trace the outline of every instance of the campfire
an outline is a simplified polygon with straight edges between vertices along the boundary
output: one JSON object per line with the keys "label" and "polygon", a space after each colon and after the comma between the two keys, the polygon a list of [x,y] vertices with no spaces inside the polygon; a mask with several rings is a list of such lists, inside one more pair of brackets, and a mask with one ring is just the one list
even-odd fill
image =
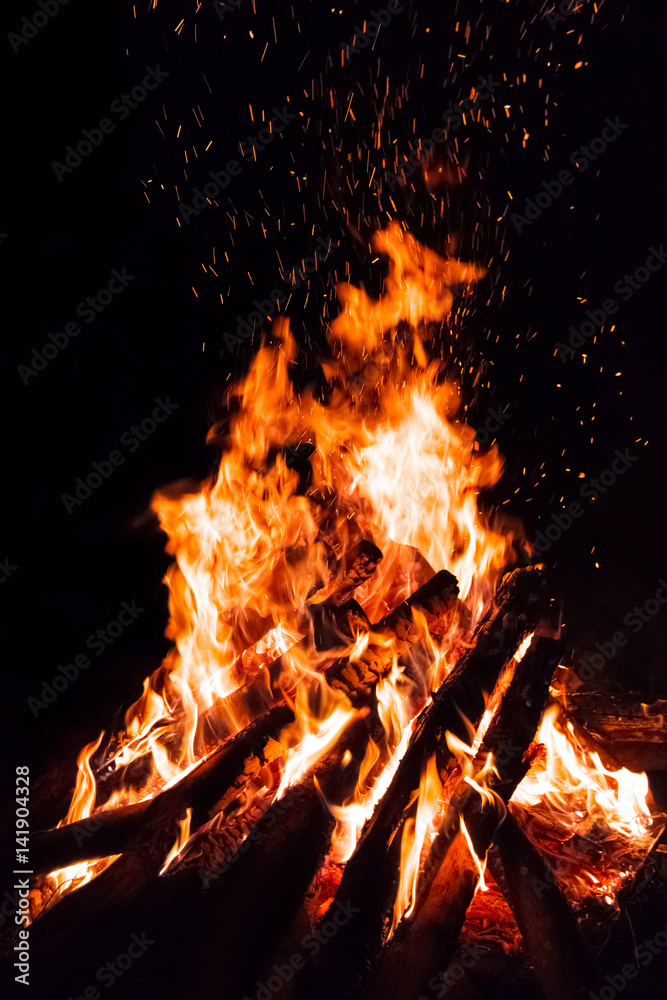
{"label": "campfire", "polygon": [[[571,999],[605,987],[611,927],[638,872],[645,883],[660,852],[661,814],[648,789],[646,741],[664,742],[663,717],[581,691],[561,629],[559,599],[518,523],[483,506],[483,492],[500,480],[503,464],[496,445],[481,448],[449,369],[442,327],[471,295],[486,269],[428,250],[396,223],[373,237],[373,249],[389,266],[380,298],[348,284],[339,286],[340,312],[329,325],[330,352],[321,385],[297,385],[298,353],[287,319],[276,319],[244,378],[228,392],[226,416],[209,431],[222,456],[216,474],[198,488],[178,483],[157,493],[152,503],[174,561],[167,574],[172,649],[116,730],[110,727],[79,752],[76,785],[58,826],[31,837],[30,941],[38,960],[79,970],[86,945],[113,953],[111,928],[147,933],[161,914],[160,932],[123,985],[123,997],[151,995],[151,969],[167,962],[174,995],[235,1000],[469,997],[501,956],[527,995]],[[633,747],[625,767],[622,745]]]}

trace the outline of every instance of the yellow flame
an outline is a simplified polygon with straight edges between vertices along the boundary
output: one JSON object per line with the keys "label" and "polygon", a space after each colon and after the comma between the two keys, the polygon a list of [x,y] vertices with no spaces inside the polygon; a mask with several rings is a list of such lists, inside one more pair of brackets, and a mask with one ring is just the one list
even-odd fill
{"label": "yellow flame", "polygon": [[172,862],[181,852],[189,839],[192,809],[188,807],[185,815],[180,821],[180,828],[178,837],[169,852],[160,873],[161,876],[168,868]]}
{"label": "yellow flame", "polygon": [[486,856],[481,862],[477,855],[470,835],[464,820],[463,815],[460,818],[460,827],[469,849],[471,857],[479,873],[479,880],[476,885],[475,892],[479,890],[483,892],[487,891],[488,887],[484,879],[484,875],[487,862]]}
{"label": "yellow flame", "polygon": [[[212,721],[228,737],[253,720],[256,700],[242,698],[243,689],[273,657],[284,653],[285,690],[294,701],[296,721],[280,738],[287,754],[277,764],[280,796],[326,753],[357,714],[343,696],[327,690],[321,676],[327,657],[289,648],[304,635],[304,608],[313,595],[330,595],[335,588],[336,568],[359,539],[372,539],[384,555],[376,572],[354,593],[370,620],[375,623],[441,568],[455,573],[473,625],[494,591],[501,569],[512,561],[516,539],[512,529],[488,523],[478,510],[478,494],[498,481],[503,463],[495,445],[480,452],[473,429],[458,419],[461,392],[453,382],[443,380],[443,364],[428,361],[428,342],[453,309],[453,286],[471,286],[485,273],[482,267],[444,257],[424,247],[395,223],[373,236],[373,248],[389,260],[385,288],[378,300],[347,283],[338,287],[341,310],[328,329],[333,358],[323,366],[329,382],[325,401],[294,390],[289,374],[298,352],[286,319],[272,323],[273,344],[262,344],[245,378],[228,393],[229,418],[210,432],[223,451],[216,473],[202,484],[178,484],[160,491],[152,501],[174,562],[166,574],[170,617],[167,634],[174,644],[159,670],[145,681],[141,696],[126,712],[125,729],[110,745],[104,765],[119,777],[109,800],[96,806],[95,778],[89,761],[103,738],[81,751],[75,794],[64,824],[125,803],[145,800],[177,782],[213,750]],[[517,796],[524,807],[555,816],[571,830],[594,814],[627,843],[646,845],[646,777],[606,771],[596,756],[579,747],[572,729],[556,730],[552,715],[537,737],[546,745],[547,765],[535,764]],[[348,858],[363,825],[389,783],[408,744],[411,726],[410,686],[390,640],[379,638],[391,669],[376,691],[386,739],[379,759],[369,746],[355,794],[338,811],[333,857]],[[399,914],[412,905],[420,854],[430,830],[437,776],[432,761],[420,791],[413,827],[406,831]],[[432,661],[422,680],[425,693],[436,689],[457,660],[463,641],[454,617],[446,637],[423,636]],[[110,862],[108,858],[51,874],[56,886],[81,884]],[[310,486],[304,494],[284,449],[309,445]],[[360,632],[347,653],[359,659],[376,637]],[[493,712],[491,702],[479,731],[463,754],[471,761]],[[470,771],[469,777],[484,790],[484,780]]]}
{"label": "yellow flame", "polygon": [[390,933],[394,931],[402,917],[411,915],[416,902],[416,893],[421,855],[428,835],[433,835],[436,830],[435,819],[442,789],[436,763],[435,754],[428,761],[420,786],[415,817],[409,816],[405,822],[402,836],[399,881],[393,912],[393,918]]}

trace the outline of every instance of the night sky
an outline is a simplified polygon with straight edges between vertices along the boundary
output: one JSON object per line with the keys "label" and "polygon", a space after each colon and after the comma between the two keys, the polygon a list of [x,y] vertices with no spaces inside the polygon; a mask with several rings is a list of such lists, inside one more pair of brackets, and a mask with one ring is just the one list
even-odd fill
{"label": "night sky", "polygon": [[[175,480],[200,480],[215,468],[217,453],[204,442],[231,381],[243,373],[262,333],[239,338],[238,326],[320,248],[317,271],[295,289],[285,308],[300,346],[297,380],[314,380],[325,343],[325,319],[336,315],[334,283],[346,279],[379,293],[386,265],[368,247],[371,232],[397,218],[428,246],[488,265],[488,275],[439,336],[461,386],[470,424],[482,428],[491,408],[507,413],[497,435],[506,473],[486,501],[521,519],[533,538],[575,501],[584,512],[544,553],[563,595],[568,634],[581,656],[622,627],[625,616],[654,596],[664,573],[665,493],[663,261],[659,252],[665,240],[665,7],[662,2],[606,0],[555,7],[530,0],[336,5],[248,0],[220,3],[91,4],[70,0],[37,29],[24,20],[42,9],[27,2],[4,7],[3,180],[0,232],[5,318],[1,349],[5,444],[2,535],[2,643],[5,655],[3,711],[7,769],[26,761],[38,772],[53,755],[75,755],[130,704],[167,649],[164,539],[148,509],[153,490]],[[607,666],[599,682],[665,698],[666,626],[658,613]],[[84,650],[89,636],[117,620],[125,602],[140,609],[129,626],[45,710],[31,711],[27,700]],[[420,162],[400,179],[401,164],[435,135],[429,169],[462,181],[428,186]],[[62,497],[114,453],[110,474],[83,502],[68,506]],[[628,461],[593,505],[580,491],[614,464],[619,450]],[[612,299],[602,333],[579,328]],[[372,44],[357,46],[376,10],[384,23]],[[206,207],[200,194],[213,172],[224,186]],[[157,411],[163,420],[142,440],[131,430]],[[561,172],[570,177],[558,195]]]}

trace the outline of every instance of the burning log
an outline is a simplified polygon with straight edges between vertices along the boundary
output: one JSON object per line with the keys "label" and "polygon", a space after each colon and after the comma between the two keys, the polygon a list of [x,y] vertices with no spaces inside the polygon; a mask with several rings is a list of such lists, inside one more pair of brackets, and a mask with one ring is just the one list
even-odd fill
{"label": "burning log", "polygon": [[400,839],[398,832],[410,803],[414,801],[424,767],[431,754],[440,748],[441,767],[452,758],[441,738],[447,730],[465,740],[468,736],[465,719],[477,727],[485,709],[484,693],[491,691],[505,666],[548,608],[545,580],[540,570],[529,568],[515,571],[504,579],[491,606],[474,633],[471,646],[441,686],[430,705],[419,717],[405,754],[388,789],[364,829],[356,849],[346,867],[336,898],[355,907],[355,916],[340,932],[314,967],[305,974],[298,998],[304,1000],[315,995],[339,1000],[353,991],[367,963],[381,944],[385,916],[395,897],[399,865]]}
{"label": "burning log", "polygon": [[[324,671],[329,686],[343,691],[355,704],[370,703],[374,686],[387,672],[394,658],[404,654],[425,636],[426,629],[436,635],[447,629],[458,594],[458,583],[453,575],[443,570],[436,574],[389,614],[371,626],[359,605],[352,600],[333,607],[326,604],[313,606],[315,647],[319,650],[331,649],[344,643],[351,644],[356,636],[366,631],[372,633],[373,639],[359,658],[339,657]],[[291,700],[295,693],[294,671],[290,669],[289,660],[295,654],[306,658],[312,648],[310,637],[306,637],[262,671],[258,676],[225,699],[223,708],[229,708],[232,717],[251,710],[255,715],[282,701],[286,694]],[[214,721],[221,709],[213,707],[207,715]],[[221,738],[219,723],[211,721],[211,727]]]}
{"label": "burning log", "polygon": [[[194,991],[195,995],[243,996],[250,992],[254,981],[273,953],[285,928],[296,916],[309,886],[330,850],[335,823],[329,804],[339,805],[354,792],[363,758],[370,738],[380,741],[383,730],[377,714],[363,710],[363,715],[347,727],[332,750],[322,758],[300,782],[288,789],[283,798],[273,805],[252,830],[247,848],[240,850],[217,885],[207,893],[216,948],[207,947],[201,957],[201,980]],[[245,903],[249,898],[256,902],[250,911]],[[257,921],[257,913],[261,913],[261,925]]]}
{"label": "burning log", "polygon": [[496,714],[492,719],[477,756],[481,766],[492,753],[493,765],[485,791],[462,781],[460,789],[453,798],[431,848],[425,870],[418,884],[418,899],[414,915],[404,920],[383,953],[369,996],[375,998],[385,997],[390,988],[406,1000],[425,992],[430,978],[446,968],[454,952],[468,907],[476,890],[481,873],[479,858],[486,856],[500,821],[499,808],[503,809],[528,770],[527,751],[534,737],[548,695],[550,682],[563,650],[562,644],[552,639],[535,638],[518,666]]}
{"label": "burning log", "polygon": [[667,701],[658,701],[651,705],[642,704],[630,699],[616,696],[577,692],[568,696],[567,703],[568,715],[575,725],[576,730],[584,736],[586,743],[599,752],[604,765],[615,770],[624,767],[636,772],[667,770]]}
{"label": "burning log", "polygon": [[330,602],[338,605],[343,604],[352,598],[354,593],[375,571],[383,556],[379,548],[368,540],[364,539],[348,554],[346,553],[341,562],[333,596],[327,598]]}
{"label": "burning log", "polygon": [[38,921],[35,927],[35,941],[52,948],[51,937],[57,938],[61,929],[74,930],[91,916],[122,905],[135,896],[145,886],[159,875],[169,851],[176,839],[184,811],[176,799],[165,796],[153,800],[146,811],[142,825],[129,842],[127,851],[92,881],[67,896],[52,910],[48,910],[43,919]]}
{"label": "burning log", "polygon": [[[217,871],[205,874],[194,868],[185,869],[170,878],[149,880],[139,877],[145,891],[120,912],[119,907],[131,898],[116,886],[105,904],[100,893],[86,892],[112,873],[113,867],[54,909],[51,921],[35,924],[37,947],[49,955],[67,956],[73,963],[90,915],[98,918],[93,940],[104,936],[106,923],[138,926],[153,911],[170,913],[168,925],[162,929],[159,946],[166,959],[189,942],[191,961],[183,972],[188,977],[182,988],[198,996],[243,996],[255,972],[269,958],[286,923],[294,916],[315,873],[328,853],[335,821],[327,803],[340,803],[354,791],[369,738],[380,739],[382,727],[376,714],[363,710],[352,719],[334,745],[306,774],[266,811],[232,858]],[[193,934],[192,905],[196,899],[197,928],[207,927],[206,934]]]}
{"label": "burning log", "polygon": [[[323,649],[336,625],[344,627],[348,611],[344,605],[351,600],[354,590],[372,575],[384,555],[369,539],[363,539],[347,551],[334,568],[332,581],[323,592],[317,591],[296,616],[303,622],[303,632],[315,632],[316,648]],[[53,760],[53,748],[49,747],[49,769],[35,784],[35,801],[39,810],[33,817],[36,826],[65,813],[71,800],[73,788],[71,781],[71,756],[81,743],[74,739],[56,766]],[[252,624],[246,622],[243,626],[236,621],[231,639],[232,648],[240,655],[265,636],[276,623],[273,617],[258,619]],[[277,660],[270,675],[268,669],[258,681],[249,696],[249,703],[243,706],[246,717],[249,705],[255,704],[257,716],[276,702],[265,696],[268,689],[278,690],[281,661]],[[219,722],[220,708],[218,704],[208,713],[202,713],[202,733],[209,737],[207,751],[232,734]],[[123,773],[116,772],[112,775],[103,774],[97,775],[98,787],[102,796]],[[133,806],[126,806],[118,816],[119,820],[124,816],[129,825],[136,811]],[[359,625],[370,626],[359,606],[354,605],[359,617]],[[309,649],[310,637],[308,634],[301,645],[302,650]],[[327,648],[341,644],[339,635]],[[258,657],[260,667],[265,666],[266,660]],[[232,699],[228,706],[233,712],[235,703]],[[104,851],[104,845],[100,840],[100,857]],[[1,859],[10,863],[11,857]],[[94,824],[88,823],[87,832]],[[43,836],[39,832],[37,842]]]}
{"label": "burning log", "polygon": [[578,1000],[582,988],[593,989],[600,978],[597,965],[582,935],[575,915],[563,893],[551,868],[523,831],[509,810],[495,834],[494,845],[489,855],[489,868],[510,903],[535,972],[547,1000]]}
{"label": "burning log", "polygon": [[[280,757],[285,751],[279,741],[281,731],[296,719],[291,707],[279,703],[215,751],[175,785],[158,795],[154,801],[165,798],[179,811],[191,806],[193,831],[206,820],[212,808],[239,777],[255,774],[267,763]],[[31,839],[31,860],[36,871],[45,872],[83,860],[122,853],[140,828],[150,803],[141,803],[101,812],[90,818],[49,831],[36,833]],[[442,570],[407,600],[373,628],[374,632],[389,636],[395,634],[398,648],[405,649],[424,634],[424,627],[414,628],[413,615],[417,610],[435,627],[447,619],[457,598],[458,586],[454,577]],[[338,660],[323,674],[331,686],[348,690],[355,700],[367,702],[371,690],[369,684],[373,676],[376,681],[390,668],[393,656],[391,647],[381,654],[374,648],[373,656],[355,663],[353,674],[359,677],[359,699],[352,690],[346,660]]]}
{"label": "burning log", "polygon": [[[326,589],[326,603],[331,606],[339,606],[351,599],[356,589],[374,573],[383,556],[382,552],[374,543],[367,539],[363,539],[340,559],[334,571],[334,578]],[[237,613],[231,640],[235,652],[240,655],[262,639],[276,624],[273,616],[263,617],[247,617],[242,611]],[[296,617],[302,619],[307,632],[311,614],[321,606],[322,598],[317,603],[311,599]]]}
{"label": "burning log", "polygon": [[[200,717],[198,724],[199,737],[208,745],[221,743],[230,736],[230,725],[240,718],[255,718],[284,701],[286,696],[291,701],[295,696],[299,673],[291,667],[294,660],[307,661],[315,652],[322,653],[352,644],[358,634],[369,630],[372,626],[358,603],[351,599],[339,605],[324,602],[311,608],[311,633],[300,640],[285,653],[258,671],[245,683],[220,702],[215,704]],[[321,657],[320,669],[330,666],[335,659],[333,652],[331,657]]]}
{"label": "burning log", "polygon": [[376,684],[386,673],[393,660],[403,655],[428,632],[436,635],[444,633],[451,622],[452,607],[458,596],[458,583],[451,573],[442,570],[405,601],[372,627],[373,639],[363,653],[356,659],[342,658],[327,671],[327,679],[331,687],[342,690],[354,704],[368,700]]}
{"label": "burning log", "polygon": [[[605,985],[619,979],[620,974],[626,981],[637,978],[638,996],[662,996],[664,992],[666,954],[664,950],[667,936],[664,932],[667,925],[667,830],[663,826],[633,877],[620,890],[617,896],[618,910],[611,911],[602,932],[604,936],[598,955],[599,964],[605,975]],[[660,806],[664,811],[664,798]]]}

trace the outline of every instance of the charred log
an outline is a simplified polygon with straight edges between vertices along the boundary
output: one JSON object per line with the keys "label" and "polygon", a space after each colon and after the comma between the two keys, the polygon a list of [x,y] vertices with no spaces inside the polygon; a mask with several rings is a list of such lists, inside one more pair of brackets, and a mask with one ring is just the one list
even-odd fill
{"label": "charred log", "polygon": [[604,765],[615,770],[625,767],[635,772],[667,770],[667,701],[659,701],[650,705],[615,696],[578,692],[568,696],[567,704],[568,714],[587,744],[599,752]]}
{"label": "charred log", "polygon": [[518,665],[500,706],[490,724],[477,756],[480,767],[493,755],[494,770],[488,778],[487,787],[492,794],[484,796],[464,781],[450,803],[444,820],[431,848],[425,869],[418,883],[418,901],[413,915],[402,922],[393,938],[383,951],[369,996],[374,999],[386,996],[390,985],[405,1000],[415,999],[425,992],[430,979],[446,968],[455,950],[466,912],[476,889],[480,876],[478,859],[485,858],[504,813],[504,807],[529,769],[526,753],[533,739],[548,695],[550,682],[563,650],[562,644],[552,639],[536,638]]}
{"label": "charred log", "polygon": [[[192,830],[208,819],[209,811],[235,781],[243,774],[257,773],[266,763],[282,755],[283,749],[279,741],[281,731],[296,719],[294,713],[288,705],[277,704],[218,749],[174,786],[155,798],[165,798],[180,810],[192,807]],[[31,860],[36,871],[48,871],[82,860],[122,853],[126,849],[130,839],[141,827],[149,803],[139,804],[101,812],[91,818],[50,831],[35,833],[31,839]],[[390,637],[392,625],[396,628],[397,642],[406,648],[423,634],[423,629],[416,630],[411,627],[413,611],[423,609],[433,623],[442,622],[456,601],[458,588],[454,577],[443,570],[374,628]],[[377,680],[390,668],[392,660],[385,650],[383,657],[376,656],[370,664],[364,663],[361,700],[368,700],[368,682],[372,676]],[[337,661],[323,675],[332,686],[340,687],[341,661]]]}
{"label": "charred log", "polygon": [[122,853],[138,834],[151,806],[159,802],[169,804],[159,807],[180,814],[190,805],[192,809],[192,828],[196,828],[208,818],[209,811],[240,775],[256,773],[267,763],[283,754],[283,748],[276,738],[284,727],[294,721],[294,713],[288,705],[280,705],[266,713],[204,760],[178,783],[154,798],[151,803],[142,802],[99,813],[89,818],[47,832],[34,834],[31,840],[31,860],[35,870],[47,872],[82,860]]}
{"label": "charred log", "polygon": [[523,831],[509,810],[494,837],[494,847],[489,854],[489,867],[511,905],[525,945],[546,1000],[579,1000],[582,989],[592,990],[598,984],[599,970],[581,931],[576,916],[565,897],[551,868]]}
{"label": "charred log", "polygon": [[492,690],[501,672],[521,643],[547,611],[549,604],[544,577],[538,569],[530,568],[515,571],[504,579],[493,603],[475,631],[471,646],[442,685],[430,705],[419,717],[405,754],[388,789],[363,831],[356,849],[346,867],[336,899],[354,907],[355,914],[305,976],[298,997],[304,1000],[316,995],[337,1000],[352,995],[370,959],[381,945],[385,916],[392,904],[396,892],[400,847],[399,831],[407,808],[414,799],[427,759],[441,744],[448,751],[441,738],[446,731],[453,732],[465,741],[468,737],[465,718],[477,727],[485,709],[485,693]]}
{"label": "charred log", "polygon": [[[253,829],[248,847],[232,859],[224,876],[210,891],[210,904],[214,909],[212,928],[217,943],[215,949],[207,948],[201,959],[202,977],[195,995],[209,995],[215,986],[221,996],[243,996],[251,991],[258,970],[262,969],[274,951],[286,926],[295,918],[310,884],[330,850],[335,820],[327,804],[340,805],[354,790],[369,738],[379,739],[382,729],[377,715],[364,713],[365,717],[349,725],[332,751],[317,764],[306,778],[288,790],[280,801],[274,804]],[[250,912],[244,902],[249,898],[256,901]],[[261,913],[261,925],[257,923],[256,913]]]}

